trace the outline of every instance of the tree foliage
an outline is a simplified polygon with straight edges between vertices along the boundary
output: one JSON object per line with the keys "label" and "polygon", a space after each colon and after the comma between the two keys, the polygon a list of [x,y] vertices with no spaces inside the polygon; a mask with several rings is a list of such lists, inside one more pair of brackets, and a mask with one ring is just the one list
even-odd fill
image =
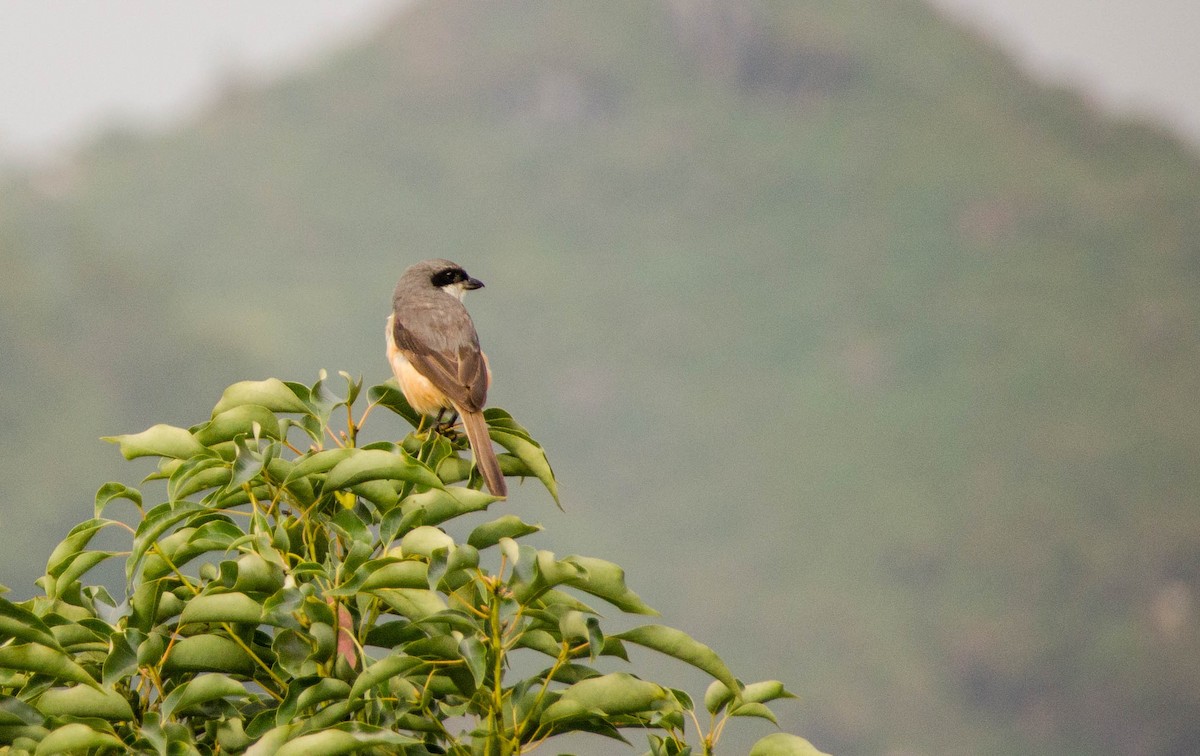
{"label": "tree foliage", "polygon": [[[564,733],[584,732],[621,740],[634,729],[647,733],[651,754],[711,753],[730,717],[775,718],[766,704],[792,695],[776,680],[743,685],[712,650],[678,629],[654,623],[607,633],[593,604],[600,601],[632,616],[654,613],[626,584],[621,566],[589,556],[559,556],[520,541],[542,528],[512,514],[486,515],[498,500],[480,489],[462,437],[442,429],[427,429],[391,383],[372,387],[359,413],[362,384],[346,374],[346,395],[334,396],[323,377],[313,387],[274,379],[236,383],[225,391],[208,420],[188,429],[158,424],[143,432],[110,438],[126,458],[154,457],[159,465],[145,482],[165,490],[165,501],[149,507],[141,490],[114,481],[98,489],[93,517],[75,526],[51,554],[39,586],[45,594],[19,604],[0,598],[0,744],[13,752],[195,754],[519,754]],[[494,407],[485,413],[506,475],[537,478],[558,502],[555,478],[542,448],[510,415]],[[603,671],[625,660],[630,645],[651,649],[701,669],[714,679],[698,710],[689,694],[624,671]],[[415,427],[401,442],[359,443],[366,417],[382,408],[398,414]],[[103,586],[83,582],[97,564],[123,555],[127,595],[117,602]],[[817,751],[800,738],[777,732],[755,745],[755,754],[811,754]],[[111,530],[128,532],[128,550],[93,549],[97,534]],[[115,518],[120,506],[135,516]]]}

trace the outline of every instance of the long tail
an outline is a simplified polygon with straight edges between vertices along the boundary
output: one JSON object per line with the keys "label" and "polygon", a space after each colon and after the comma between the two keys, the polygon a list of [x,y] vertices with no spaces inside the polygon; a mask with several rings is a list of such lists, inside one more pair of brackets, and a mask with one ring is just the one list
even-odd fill
{"label": "long tail", "polygon": [[488,488],[493,495],[503,498],[507,498],[507,488],[505,478],[502,472],[489,435],[486,421],[481,412],[460,412],[476,464]]}

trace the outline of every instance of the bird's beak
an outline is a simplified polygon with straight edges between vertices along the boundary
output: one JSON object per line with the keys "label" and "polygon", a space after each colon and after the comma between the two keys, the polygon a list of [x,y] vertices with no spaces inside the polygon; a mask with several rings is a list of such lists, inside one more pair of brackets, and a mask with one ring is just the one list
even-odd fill
{"label": "bird's beak", "polygon": [[469,277],[461,284],[465,290],[472,290],[479,289],[484,287],[484,283],[477,279]]}

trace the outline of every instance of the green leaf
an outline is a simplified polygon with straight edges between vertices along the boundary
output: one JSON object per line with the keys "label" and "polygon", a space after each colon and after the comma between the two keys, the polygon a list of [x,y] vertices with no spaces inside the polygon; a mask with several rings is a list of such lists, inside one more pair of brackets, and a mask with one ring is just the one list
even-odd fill
{"label": "green leaf", "polygon": [[[223,518],[216,518],[204,522],[197,527],[183,527],[158,541],[158,547],[155,552],[147,555],[142,571],[142,580],[154,580],[173,572],[172,565],[176,568],[182,567],[198,556],[212,552],[226,552],[236,539],[245,536],[236,525]],[[201,518],[211,515],[200,515],[192,522],[199,522]]]}
{"label": "green leaf", "polygon": [[45,718],[36,708],[17,698],[5,695],[0,695],[0,727],[23,726],[35,726],[40,725],[44,722]]}
{"label": "green leaf", "polygon": [[70,560],[60,576],[54,579],[54,589],[47,591],[48,595],[56,597],[61,596],[66,591],[85,574],[101,562],[115,555],[115,552],[95,551],[83,551]]}
{"label": "green leaf", "polygon": [[328,473],[325,486],[327,491],[347,488],[356,484],[374,480],[395,480],[406,481],[433,488],[444,488],[443,484],[432,471],[403,452],[396,453],[375,449],[355,449],[351,455],[334,466]]}
{"label": "green leaf", "polygon": [[95,496],[94,517],[98,519],[104,510],[109,504],[118,499],[125,499],[133,502],[139,510],[142,506],[142,497],[140,491],[118,482],[108,482],[99,488]]}
{"label": "green leaf", "polygon": [[162,716],[167,717],[185,713],[191,708],[215,700],[230,697],[245,697],[249,695],[243,684],[223,674],[210,673],[200,675],[179,685],[167,695],[162,704]]}
{"label": "green leaf", "polygon": [[43,693],[36,703],[38,710],[49,716],[93,717],[101,719],[117,721],[126,721],[134,719],[134,712],[125,698],[112,689],[102,689],[81,685],[67,688],[52,688]]}
{"label": "green leaf", "polygon": [[163,424],[158,424],[140,433],[106,437],[101,440],[119,444],[121,454],[128,460],[144,456],[156,456],[182,460],[198,455],[207,453],[206,448],[185,429]]}
{"label": "green leaf", "polygon": [[482,491],[456,486],[434,489],[421,493],[408,495],[402,507],[406,514],[418,509],[422,510],[421,521],[424,525],[434,525],[468,513],[485,510],[493,503],[501,499]]}
{"label": "green leaf", "polygon": [[389,380],[388,382],[371,387],[368,391],[368,398],[371,403],[386,407],[402,417],[414,428],[419,426],[423,417],[410,406],[394,380]]}
{"label": "green leaf", "polygon": [[317,474],[326,473],[339,463],[356,453],[356,449],[349,447],[331,449],[318,451],[307,454],[297,460],[288,477],[284,480],[285,485],[291,481]]}
{"label": "green leaf", "polygon": [[705,708],[711,714],[716,715],[734,699],[734,692],[739,686],[730,687],[718,680],[714,680],[707,688],[704,697]]}
{"label": "green leaf", "polygon": [[690,694],[682,690],[671,688],[670,692],[676,699],[683,711],[688,712],[694,712],[695,708],[694,703]]}
{"label": "green leaf", "polygon": [[293,413],[310,413],[311,409],[297,394],[294,390],[282,381],[273,378],[259,381],[244,381],[233,384],[225,390],[213,411],[214,417],[224,412],[243,405],[258,405],[272,412]]}
{"label": "green leaf", "polygon": [[97,518],[87,520],[76,525],[71,529],[66,538],[55,547],[48,559],[46,573],[52,577],[56,577],[62,573],[73,559],[83,550],[97,533],[104,528],[115,523],[115,521]]}
{"label": "green leaf", "polygon": [[362,499],[371,503],[380,511],[388,511],[395,507],[400,498],[395,482],[390,480],[377,480],[364,482],[350,487],[351,492]]}
{"label": "green leaf", "polygon": [[360,725],[358,730],[333,729],[302,735],[286,743],[275,752],[275,756],[331,756],[350,753],[376,746],[390,746],[415,745],[421,742],[411,737],[380,729],[366,730],[365,726]]}
{"label": "green leaf", "polygon": [[107,687],[133,674],[138,664],[137,655],[135,650],[145,638],[144,634],[135,629],[127,629],[123,635],[115,633],[110,636],[110,650],[103,663],[102,670],[102,684]]}
{"label": "green leaf", "polygon": [[561,510],[561,504],[558,494],[556,480],[543,448],[526,434],[503,426],[502,421],[506,419],[511,420],[511,416],[496,408],[488,408],[484,413],[489,423],[489,434],[492,440],[504,448],[521,462],[546,488]]}
{"label": "green leaf", "polygon": [[272,641],[271,648],[276,657],[276,664],[294,677],[302,676],[311,670],[311,660],[315,659],[319,651],[311,633],[292,628],[288,628],[277,633]]}
{"label": "green leaf", "polygon": [[369,630],[365,641],[366,645],[387,648],[393,648],[425,636],[417,625],[404,619],[377,624]]}
{"label": "green leaf", "polygon": [[[561,718],[551,725],[551,733],[560,734],[572,732],[582,732],[601,736],[616,740],[628,746],[633,746],[621,733],[617,728],[598,715],[588,718]],[[623,718],[618,721],[624,726],[632,726],[645,727],[645,722],[640,719]]]}
{"label": "green leaf", "polygon": [[315,495],[312,481],[308,479],[295,477],[294,472],[295,462],[278,457],[270,457],[265,467],[266,473],[270,480],[277,481],[283,481],[282,486],[296,498],[297,503],[306,508],[315,502]]}
{"label": "green leaf", "polygon": [[487,670],[487,651],[482,642],[476,635],[470,635],[460,640],[458,650],[472,676],[476,689],[483,685]]}
{"label": "green leaf", "polygon": [[232,471],[228,462],[220,456],[194,457],[184,461],[172,471],[168,480],[168,498],[172,501],[182,500],[198,492],[227,486],[232,478]]}
{"label": "green leaf", "polygon": [[[241,555],[236,561],[236,577],[231,586],[234,590],[246,593],[273,594],[283,587],[286,579],[282,567],[255,552],[249,552]],[[270,555],[269,551],[263,552]]]}
{"label": "green leaf", "polygon": [[[343,701],[349,699],[351,695],[351,686],[344,681],[334,678],[316,678],[316,682],[312,685],[299,691],[294,701],[294,711],[303,712],[320,704],[333,700]],[[280,718],[280,724],[288,720]],[[281,718],[283,711],[283,705],[281,707]],[[289,688],[289,698],[291,692]]]}
{"label": "green leaf", "polygon": [[[371,544],[374,539],[366,524],[353,510],[341,509],[330,519],[330,523],[338,530],[340,534],[352,543]],[[352,570],[354,566],[349,566]]]}
{"label": "green leaf", "polygon": [[593,615],[599,614],[594,609],[567,592],[554,589],[546,590],[541,596],[539,601],[543,606],[552,607],[558,610],[572,610]]}
{"label": "green leaf", "polygon": [[264,406],[253,404],[243,404],[216,414],[209,421],[191,429],[194,436],[198,441],[206,446],[213,446],[217,444],[234,440],[237,436],[253,436],[256,425],[260,430],[261,436],[276,439],[280,438],[279,429],[279,420],[273,412]]}
{"label": "green leaf", "polygon": [[399,588],[373,591],[375,595],[385,602],[395,613],[412,620],[420,620],[448,609],[446,602],[436,590]]}
{"label": "green leaf", "polygon": [[502,554],[515,570],[519,567],[524,570],[523,549],[528,549],[534,554],[538,553],[530,546],[523,546],[519,544],[512,538],[505,536],[501,536],[498,543]]}
{"label": "green leaf", "polygon": [[478,550],[467,544],[458,544],[449,552],[446,570],[447,576],[458,571],[467,570],[475,570],[479,565],[479,554]]}
{"label": "green leaf", "polygon": [[738,682],[726,665],[711,648],[695,640],[685,633],[677,629],[661,625],[645,625],[614,635],[622,640],[655,650],[689,664],[704,671],[734,691],[738,689]]}
{"label": "green leaf", "polygon": [[555,659],[560,653],[561,649],[559,641],[548,632],[543,630],[534,629],[526,631],[519,636],[516,642],[516,647],[532,649]]}
{"label": "green leaf", "polygon": [[493,521],[477,526],[468,537],[467,543],[477,549],[481,550],[497,544],[503,538],[515,539],[543,530],[540,524],[527,524],[515,515],[507,514]]}
{"label": "green leaf", "polygon": [[767,680],[754,683],[745,686],[738,697],[742,701],[748,703],[763,703],[774,700],[792,698],[797,698],[794,694],[786,690],[782,682],[774,680]]}
{"label": "green leaf", "polygon": [[[107,652],[109,645],[109,637],[113,629],[101,620],[95,619],[64,623],[51,626],[51,631],[63,650],[71,654],[79,654],[90,651],[101,652]],[[55,615],[54,620],[60,619]]]}
{"label": "green leaf", "polygon": [[[522,545],[517,548],[519,559],[513,559],[510,554],[511,548],[506,549],[505,553],[512,563],[514,568],[509,583],[516,599],[522,603],[529,603],[537,600],[555,586],[585,577],[585,569],[568,560],[557,560],[552,552],[544,550],[535,550],[531,547]],[[502,549],[509,544],[516,544],[511,539],[503,538],[501,542]]]}
{"label": "green leaf", "polygon": [[0,598],[0,642],[12,639],[39,644],[62,652],[62,649],[49,628],[40,618],[28,610],[1,597]]}
{"label": "green leaf", "polygon": [[559,633],[563,640],[568,641],[573,645],[590,639],[590,635],[586,615],[577,611],[566,611],[559,620]]}
{"label": "green leaf", "polygon": [[161,535],[174,525],[198,512],[208,511],[208,507],[192,502],[184,502],[172,503],[168,502],[154,507],[145,514],[135,533],[131,551],[126,563],[126,580],[132,581],[133,576],[140,566],[147,552],[156,542]]}
{"label": "green leaf", "polygon": [[[424,630],[433,635],[451,633],[456,631],[464,635],[469,635],[480,631],[479,619],[460,610],[448,609],[411,622],[410,627]],[[417,636],[414,640],[419,640],[422,638]]]}
{"label": "green leaf", "polygon": [[216,740],[220,750],[213,752],[222,754],[233,753],[241,753],[254,742],[245,732],[243,719],[238,718],[229,718],[215,722],[217,731]]}
{"label": "green leaf", "polygon": [[413,529],[404,535],[400,542],[401,553],[405,556],[421,556],[428,559],[438,549],[453,549],[455,545],[454,539],[442,530],[431,526],[423,525]]}
{"label": "green leaf", "polygon": [[394,588],[414,588],[419,589],[428,587],[428,566],[425,562],[413,560],[400,561],[391,558],[380,560],[372,560],[366,563],[361,570],[366,572],[367,576],[360,589],[366,591]]}
{"label": "green leaf", "polygon": [[38,756],[88,751],[92,749],[115,748],[124,751],[124,744],[114,735],[94,730],[86,724],[76,722],[65,725],[54,730],[39,742],[34,754]]}
{"label": "green leaf", "polygon": [[88,673],[65,653],[55,648],[36,644],[23,644],[0,647],[0,668],[40,673],[63,682],[78,682],[95,687],[98,685]]}
{"label": "green leaf", "polygon": [[[454,455],[440,460],[434,469],[442,482],[448,484],[468,480],[471,476],[474,466],[470,460]],[[509,473],[505,471],[502,464],[502,472]]]}
{"label": "green leaf", "polygon": [[244,593],[232,592],[228,593],[198,596],[188,601],[184,607],[179,619],[180,624],[223,622],[260,624],[263,620],[263,611],[260,603]]}
{"label": "green leaf", "polygon": [[[287,723],[278,725],[261,734],[257,741],[246,750],[246,756],[275,756],[282,745],[286,743],[293,731],[298,729],[298,725],[293,723]],[[264,716],[270,712],[265,712],[253,721],[266,721]]]}
{"label": "green leaf", "polygon": [[662,708],[664,704],[673,705],[675,700],[668,690],[654,683],[642,680],[626,673],[613,673],[583,680],[565,689],[558,700],[546,708],[542,715],[542,722],[585,717],[598,713],[608,716],[641,713]]}
{"label": "green leaf", "polygon": [[652,749],[645,756],[692,756],[693,750],[685,744],[681,744],[674,736],[669,739],[652,734],[648,734],[648,740]]}
{"label": "green leaf", "polygon": [[175,643],[163,663],[164,670],[172,672],[193,671],[208,671],[235,674],[250,674],[255,668],[255,663],[243,648],[227,637],[209,634],[204,634],[182,638]]}
{"label": "green leaf", "polygon": [[605,638],[600,625],[599,618],[592,616],[588,616],[585,621],[588,633],[588,652],[590,659],[594,662],[598,656],[602,653],[605,647]]}
{"label": "green leaf", "polygon": [[648,606],[632,591],[627,588],[624,577],[624,571],[619,565],[603,560],[590,557],[570,556],[562,561],[582,568],[583,575],[567,581],[567,584],[603,599],[625,612],[651,615],[658,614],[655,610]]}
{"label": "green leaf", "polygon": [[424,661],[403,653],[395,652],[366,667],[354,682],[349,695],[350,700],[362,697],[367,691],[391,678],[405,673],[423,665]]}
{"label": "green leaf", "polygon": [[136,661],[138,665],[147,666],[158,666],[161,662],[163,656],[167,649],[167,640],[161,632],[157,632],[142,636],[136,647]]}
{"label": "green leaf", "polygon": [[554,669],[554,674],[552,678],[555,682],[565,683],[569,685],[583,680],[601,676],[599,672],[589,666],[581,664],[568,663],[544,670],[536,676],[539,681],[543,679]]}
{"label": "green leaf", "polygon": [[[345,398],[337,398],[332,396],[330,391],[322,391],[322,397],[323,401],[333,401],[334,406],[352,406],[361,392],[363,385],[363,380],[361,376],[356,379],[348,373],[344,371],[337,372],[347,383],[347,392]],[[322,370],[321,380],[317,381],[319,385],[324,382],[324,374]],[[314,390],[314,394],[318,393]]]}
{"label": "green leaf", "polygon": [[749,752],[749,756],[830,756],[819,750],[808,741],[798,736],[786,733],[774,733],[761,739],[754,744]]}
{"label": "green leaf", "polygon": [[735,703],[729,707],[729,716],[748,717],[755,717],[765,719],[777,725],[778,725],[776,717],[765,704],[751,702],[753,703]]}
{"label": "green leaf", "polygon": [[231,476],[226,488],[227,492],[238,489],[258,476],[268,461],[268,457],[259,449],[257,439],[253,448],[249,443],[249,437],[239,436],[233,441],[236,452],[234,460],[231,466]]}

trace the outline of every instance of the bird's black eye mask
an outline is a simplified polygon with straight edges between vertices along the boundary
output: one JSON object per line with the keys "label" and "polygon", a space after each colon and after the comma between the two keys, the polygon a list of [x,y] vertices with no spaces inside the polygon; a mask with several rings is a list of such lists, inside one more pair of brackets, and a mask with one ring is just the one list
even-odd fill
{"label": "bird's black eye mask", "polygon": [[460,268],[446,268],[439,271],[432,276],[431,281],[433,285],[439,288],[462,282],[468,278],[464,270]]}

